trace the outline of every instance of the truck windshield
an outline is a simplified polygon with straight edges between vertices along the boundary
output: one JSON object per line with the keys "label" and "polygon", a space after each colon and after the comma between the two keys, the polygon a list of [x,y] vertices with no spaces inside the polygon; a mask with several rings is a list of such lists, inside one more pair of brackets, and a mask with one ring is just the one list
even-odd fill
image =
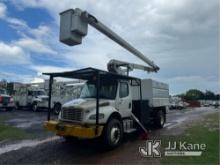
{"label": "truck windshield", "polygon": [[7,94],[6,90],[2,89],[0,89],[0,94]]}
{"label": "truck windshield", "polygon": [[[117,90],[117,83],[111,82],[112,83],[107,82],[109,83],[104,83],[100,84],[100,90],[99,92],[100,98],[107,99],[115,99]],[[94,83],[88,82],[83,86],[83,88],[81,92],[80,98],[96,98],[96,85]]]}

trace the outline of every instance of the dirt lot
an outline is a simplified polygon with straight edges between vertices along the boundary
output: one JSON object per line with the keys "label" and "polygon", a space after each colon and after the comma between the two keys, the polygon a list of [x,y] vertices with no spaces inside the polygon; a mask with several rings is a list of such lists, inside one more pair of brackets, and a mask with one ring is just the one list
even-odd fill
{"label": "dirt lot", "polygon": [[[135,134],[126,136],[122,145],[117,149],[110,151],[104,151],[101,147],[99,142],[94,140],[86,141],[85,140],[75,143],[66,143],[63,139],[52,134],[43,129],[43,123],[46,119],[46,112],[36,112],[36,113],[26,110],[17,110],[10,112],[0,112],[0,117],[6,118],[5,123],[10,126],[16,127],[24,130],[27,135],[21,140],[4,140],[0,141],[0,164],[79,164],[77,163],[86,164],[90,163],[97,164],[111,164],[115,163],[120,164],[160,164],[159,159],[148,159],[141,156],[138,151],[140,146],[145,146],[145,141]],[[167,116],[167,122],[164,129],[157,130],[153,129],[151,130],[149,139],[160,138],[160,136],[168,135],[177,135],[183,133],[184,130],[196,122],[201,122],[206,115],[219,111],[219,109],[208,107],[203,108],[199,108],[184,110],[174,110],[169,112]],[[57,118],[54,114],[53,118]]]}

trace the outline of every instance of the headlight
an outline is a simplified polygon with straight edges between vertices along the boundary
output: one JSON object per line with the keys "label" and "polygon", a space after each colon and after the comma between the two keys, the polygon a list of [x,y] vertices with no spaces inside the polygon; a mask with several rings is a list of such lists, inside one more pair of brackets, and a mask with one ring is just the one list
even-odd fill
{"label": "headlight", "polygon": [[[90,116],[89,119],[94,120],[96,120],[96,114],[94,114]],[[103,119],[104,118],[104,114],[103,113],[99,113],[99,119]]]}
{"label": "headlight", "polygon": [[94,110],[92,109],[88,109],[84,111],[86,112],[84,113],[90,113],[90,111]]}

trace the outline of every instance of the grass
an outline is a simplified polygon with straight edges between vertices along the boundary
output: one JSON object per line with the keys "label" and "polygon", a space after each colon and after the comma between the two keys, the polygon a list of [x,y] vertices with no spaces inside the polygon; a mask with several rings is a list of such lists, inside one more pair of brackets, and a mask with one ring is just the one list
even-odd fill
{"label": "grass", "polygon": [[5,120],[7,120],[7,118],[3,116],[0,116],[0,141],[5,140],[18,140],[23,139],[26,135],[25,131],[21,129],[15,127],[9,126],[5,124]]}
{"label": "grass", "polygon": [[[165,137],[162,141],[167,143],[169,141],[175,141],[179,142],[179,141],[183,142],[186,141],[187,143],[198,144],[202,144],[202,143],[206,144],[206,148],[203,152],[201,156],[195,157],[191,156],[183,157],[180,156],[176,157],[168,157],[164,156],[161,161],[162,164],[166,164],[185,165],[195,165],[199,164],[208,165],[218,165],[219,163],[219,117],[220,113],[216,113],[208,116],[207,117],[204,121],[193,126],[185,131],[183,136],[179,136]],[[165,144],[162,144],[163,147],[165,147]]]}

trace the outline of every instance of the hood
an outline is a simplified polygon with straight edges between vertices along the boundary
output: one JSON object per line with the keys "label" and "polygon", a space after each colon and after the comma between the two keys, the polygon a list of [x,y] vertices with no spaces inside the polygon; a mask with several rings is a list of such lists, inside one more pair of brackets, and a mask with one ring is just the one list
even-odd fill
{"label": "hood", "polygon": [[38,97],[36,98],[46,99],[49,97],[46,95],[39,95],[35,97]]}
{"label": "hood", "polygon": [[[76,99],[68,102],[63,105],[62,107],[64,108],[68,108],[73,107],[71,108],[86,109],[92,109],[96,107],[96,99],[91,98],[87,99],[83,99],[79,98],[81,99]],[[100,99],[99,102],[99,106],[106,106],[110,104],[110,101],[108,100]]]}
{"label": "hood", "polygon": [[5,94],[0,94],[0,96],[5,97],[11,97],[9,95]]}

